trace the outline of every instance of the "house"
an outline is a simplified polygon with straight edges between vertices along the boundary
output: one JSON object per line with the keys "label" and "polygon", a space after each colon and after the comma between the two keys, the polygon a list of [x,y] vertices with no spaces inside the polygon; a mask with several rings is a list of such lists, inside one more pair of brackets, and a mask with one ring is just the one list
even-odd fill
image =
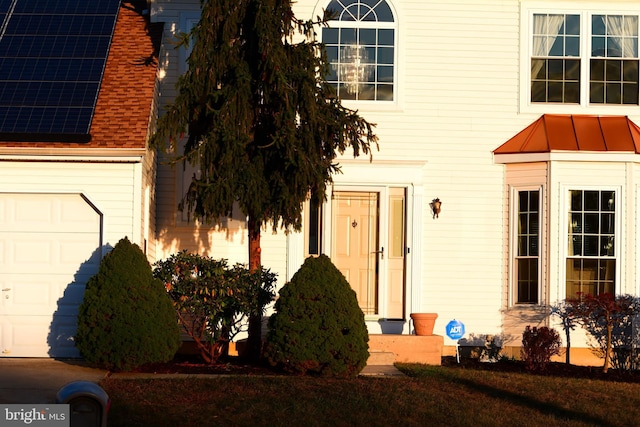
{"label": "house", "polygon": [[155,250],[154,215],[155,158],[147,145],[155,112],[153,101],[157,71],[152,36],[155,29],[141,13],[147,6],[144,1],[103,0],[99,2],[37,1],[18,0],[0,5],[0,161],[0,355],[12,357],[69,357],[78,355],[73,342],[77,312],[87,279],[95,274],[103,254],[125,235],[141,246],[152,259]]}
{"label": "house", "polygon": [[[410,312],[437,312],[435,333],[444,336],[446,323],[454,319],[464,323],[467,334],[505,334],[507,346],[519,347],[525,325],[559,325],[547,315],[547,307],[575,294],[610,292],[639,295],[638,244],[640,98],[638,42],[640,7],[632,0],[595,1],[471,0],[444,2],[429,0],[297,0],[293,10],[299,19],[313,19],[328,7],[338,13],[328,27],[318,30],[331,63],[330,79],[344,103],[375,124],[381,147],[372,158],[340,158],[341,169],[323,206],[306,206],[302,233],[262,233],[262,264],[278,274],[280,285],[292,277],[307,256],[326,252],[349,279],[356,292],[371,335],[411,334]],[[176,208],[195,170],[188,163],[172,168],[159,159],[153,180],[154,158],[145,145],[153,126],[152,116],[174,97],[177,77],[185,70],[188,51],[173,44],[177,33],[189,31],[198,21],[200,0],[149,0],[148,20],[163,29],[157,67],[136,65],[118,75],[144,72],[127,92],[147,101],[135,144],[117,147],[112,132],[84,143],[30,142],[0,143],[2,197],[44,200],[52,195],[81,195],[98,215],[99,237],[92,245],[102,250],[126,234],[144,247],[152,262],[184,248],[235,262],[247,262],[248,245],[245,220],[239,211],[220,225],[198,224]],[[145,58],[153,49],[141,17],[123,2],[113,39],[113,52],[124,15],[132,17]],[[0,229],[0,243],[29,238],[12,227]],[[109,69],[108,61],[92,127],[97,125]],[[587,336],[576,330],[571,346],[587,349]],[[3,347],[6,337],[7,312],[0,311]],[[25,298],[32,312],[43,292]],[[451,352],[456,341],[444,337],[445,353]],[[2,289],[10,287],[2,267]],[[150,96],[140,93],[148,78]],[[112,102],[105,110],[123,111]],[[6,206],[0,224],[9,221]]]}
{"label": "house", "polygon": [[[464,323],[467,334],[504,334],[507,346],[519,347],[525,325],[558,325],[545,308],[577,293],[638,293],[638,177],[638,124],[640,120],[638,70],[638,40],[640,9],[634,1],[603,1],[463,0],[452,2],[401,0],[300,0],[293,5],[297,18],[312,19],[330,7],[338,16],[317,34],[326,45],[332,72],[330,77],[345,105],[358,110],[368,121],[376,123],[381,146],[372,159],[344,157],[325,205],[305,207],[304,232],[263,236],[263,264],[278,273],[282,283],[292,276],[306,256],[326,252],[349,279],[357,294],[371,334],[411,334],[410,312],[437,312],[436,334],[445,335],[445,325],[454,318]],[[158,257],[163,257],[182,247],[217,256],[246,262],[246,240],[242,217],[229,219],[226,228],[217,231],[191,222],[174,208],[193,172],[188,165],[177,169],[158,167]],[[161,105],[172,98],[175,79],[184,69],[187,52],[171,48],[167,42],[179,31],[187,31],[197,22],[199,1],[151,1],[151,21],[165,23],[164,48],[161,52]],[[573,346],[587,348],[587,339],[576,330]],[[435,215],[435,200],[441,201],[441,212]],[[445,337],[445,347],[456,343]]]}

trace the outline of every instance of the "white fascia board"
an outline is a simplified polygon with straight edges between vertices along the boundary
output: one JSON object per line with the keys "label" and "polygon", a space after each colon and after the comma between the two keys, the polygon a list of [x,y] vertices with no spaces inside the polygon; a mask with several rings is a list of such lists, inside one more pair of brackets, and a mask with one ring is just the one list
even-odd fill
{"label": "white fascia board", "polygon": [[4,148],[0,148],[0,161],[24,161],[69,162],[113,163],[141,163],[146,153],[146,149],[120,149],[116,150],[94,149],[76,149],[54,148],[25,148],[8,147]]}
{"label": "white fascia board", "polygon": [[498,154],[494,154],[494,163],[499,164],[526,163],[557,161],[590,162],[613,162],[640,163],[640,155],[629,152],[614,152],[610,151],[606,152],[582,151],[551,151],[553,152],[534,153]]}

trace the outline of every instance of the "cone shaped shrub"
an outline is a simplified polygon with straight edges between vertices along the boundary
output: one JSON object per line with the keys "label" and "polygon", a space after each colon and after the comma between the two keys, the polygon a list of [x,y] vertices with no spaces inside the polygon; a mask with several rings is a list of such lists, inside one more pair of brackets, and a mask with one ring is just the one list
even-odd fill
{"label": "cone shaped shrub", "polygon": [[168,361],[172,359],[181,344],[176,313],[161,281],[153,278],[151,267],[141,249],[124,237],[101,262],[98,273],[88,280],[83,302],[80,307],[76,337],[76,345],[83,357],[93,365],[112,370],[127,371],[147,363]]}
{"label": "cone shaped shrub", "polygon": [[285,284],[275,305],[276,312],[269,320],[265,355],[270,363],[289,372],[302,374],[309,373],[330,376],[356,376],[364,367],[369,356],[368,349],[368,334],[362,310],[358,306],[356,295],[343,275],[326,255],[315,258],[308,258],[289,283]]}

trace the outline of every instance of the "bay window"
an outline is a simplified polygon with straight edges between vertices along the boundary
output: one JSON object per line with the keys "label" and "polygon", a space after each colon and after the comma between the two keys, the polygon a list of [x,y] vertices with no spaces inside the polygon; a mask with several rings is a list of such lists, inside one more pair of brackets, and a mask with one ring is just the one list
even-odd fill
{"label": "bay window", "polygon": [[597,295],[603,293],[615,294],[616,266],[615,234],[616,218],[616,192],[608,190],[585,190],[571,189],[568,195],[569,210],[568,215],[566,273],[566,299],[579,298],[583,295]]}

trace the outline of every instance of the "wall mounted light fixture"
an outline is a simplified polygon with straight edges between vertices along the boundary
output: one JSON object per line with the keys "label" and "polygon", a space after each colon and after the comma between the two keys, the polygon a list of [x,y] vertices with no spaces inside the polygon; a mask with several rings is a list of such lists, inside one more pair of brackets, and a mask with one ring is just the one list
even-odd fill
{"label": "wall mounted light fixture", "polygon": [[439,218],[439,214],[441,210],[441,207],[442,203],[439,198],[434,198],[430,204],[433,214],[433,218]]}

